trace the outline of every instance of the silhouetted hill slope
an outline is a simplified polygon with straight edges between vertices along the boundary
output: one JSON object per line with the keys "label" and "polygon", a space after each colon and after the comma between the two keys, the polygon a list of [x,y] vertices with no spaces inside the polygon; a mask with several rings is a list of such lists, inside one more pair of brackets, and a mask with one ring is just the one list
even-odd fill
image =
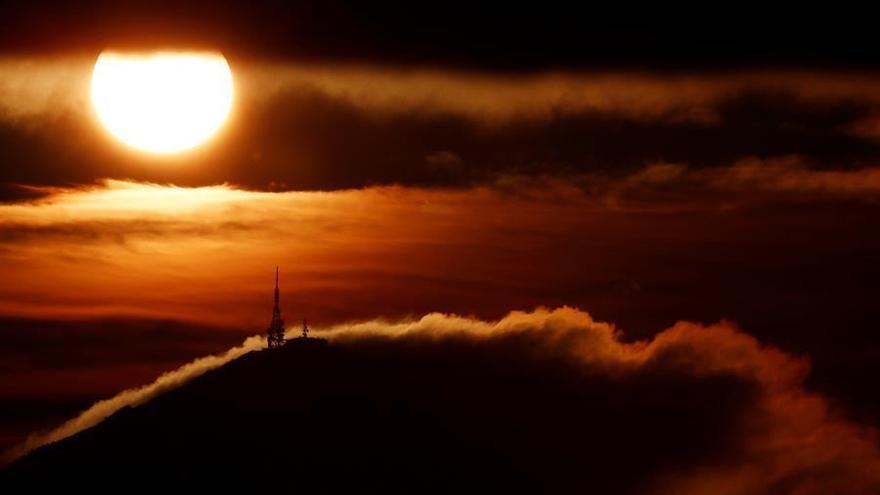
{"label": "silhouetted hill slope", "polygon": [[36,492],[55,487],[92,492],[140,490],[237,490],[247,493],[286,492],[548,492],[633,493],[655,474],[730,455],[737,450],[736,426],[755,392],[755,385],[730,375],[696,377],[663,367],[616,375],[597,373],[564,357],[535,352],[531,337],[514,336],[483,341],[376,339],[322,346],[315,341],[297,341],[277,351],[252,352],[147,403],[121,411],[95,427],[32,453],[2,472],[2,485]]}

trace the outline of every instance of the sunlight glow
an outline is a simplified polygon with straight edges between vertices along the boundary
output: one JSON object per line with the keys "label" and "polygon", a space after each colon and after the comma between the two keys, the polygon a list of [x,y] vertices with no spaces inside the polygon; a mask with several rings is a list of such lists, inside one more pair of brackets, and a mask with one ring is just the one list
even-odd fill
{"label": "sunlight glow", "polygon": [[224,56],[218,52],[174,52],[128,53],[105,51],[97,59],[91,80],[91,97],[99,119],[115,137],[134,148],[155,153],[174,153],[192,148],[204,142],[216,133],[229,115],[233,99],[233,83],[231,70]]}

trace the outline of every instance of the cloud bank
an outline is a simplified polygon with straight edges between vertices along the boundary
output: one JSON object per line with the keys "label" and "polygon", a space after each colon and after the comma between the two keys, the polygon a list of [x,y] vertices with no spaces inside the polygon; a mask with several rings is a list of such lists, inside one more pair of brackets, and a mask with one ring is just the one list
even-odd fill
{"label": "cloud bank", "polygon": [[[790,260],[817,231],[838,239],[867,234],[858,226],[880,195],[877,169],[822,171],[807,168],[799,157],[776,160],[749,159],[726,167],[693,169],[681,164],[656,164],[619,179],[595,174],[537,180],[508,175],[490,186],[460,190],[384,187],[332,192],[261,192],[225,185],[195,188],[110,180],[86,188],[28,188],[44,196],[37,200],[0,205],[0,268],[21,283],[1,289],[0,311],[13,316],[77,316],[86,308],[91,316],[128,314],[157,318],[195,319],[221,325],[262,326],[265,310],[264,259],[283,266],[291,282],[286,292],[313,317],[364,318],[361,309],[401,299],[398,287],[422,280],[443,283],[450,312],[484,309],[454,305],[478,293],[493,293],[507,305],[524,295],[500,282],[549,291],[571,286],[573,294],[588,280],[615,287],[636,278],[649,282],[659,269],[648,262],[657,247],[681,253],[680,267],[699,261],[689,251],[706,242],[717,242],[716,252],[745,253],[752,242],[763,243],[765,255],[750,258],[751,265],[771,269],[780,261],[760,259],[773,253]],[[798,226],[799,209],[833,204],[853,219],[851,227],[839,223],[839,214],[813,215],[810,225]],[[756,230],[750,223],[757,208],[765,208],[762,216],[789,229],[785,239],[777,239],[777,229]],[[382,314],[431,311],[432,293],[424,306],[385,307]],[[751,236],[739,239],[718,230],[719,219],[732,228],[750,229]],[[210,273],[236,284],[236,293],[216,283]],[[503,253],[503,258],[486,259],[485,252]],[[522,303],[529,306],[547,301],[537,297]],[[561,299],[558,304],[577,304],[579,300]],[[874,244],[868,239],[859,242],[867,249]],[[215,308],[222,305],[230,312],[217,313]]]}
{"label": "cloud bank", "polygon": [[[794,103],[828,109],[845,103],[871,105],[880,103],[877,78],[873,73],[793,70],[765,71],[748,70],[713,72],[688,71],[672,72],[626,71],[548,71],[520,74],[498,74],[425,67],[402,69],[366,65],[344,64],[328,65],[233,58],[232,62],[238,84],[237,97],[247,104],[310,93],[366,110],[368,114],[383,116],[421,112],[462,116],[486,124],[525,119],[544,121],[565,113],[573,114],[597,112],[640,120],[690,121],[710,126],[722,123],[727,105],[744,96],[774,95],[783,103]],[[65,113],[91,114],[88,84],[97,54],[91,55],[0,57],[0,118],[20,122],[29,119],[56,118]]]}
{"label": "cloud bank", "polygon": [[[722,425],[724,438],[697,446],[696,462],[673,466],[659,464],[647,472],[654,473],[639,493],[726,494],[869,494],[880,488],[880,458],[875,430],[847,421],[832,410],[825,398],[803,388],[810,367],[807,361],[767,346],[727,322],[704,326],[683,321],[657,334],[654,339],[625,343],[612,325],[592,320],[589,314],[571,307],[511,313],[496,322],[436,313],[416,319],[400,321],[375,320],[333,326],[316,332],[341,348],[361,353],[376,353],[400,360],[428,358],[433,349],[450,348],[492,360],[516,348],[517,358],[535,366],[536,379],[544,379],[541,362],[570,363],[575,373],[592,377],[588,383],[627,386],[640,382],[645,397],[634,398],[634,403],[669,400],[660,390],[672,390],[693,380],[721,380],[711,390],[730,403]],[[31,438],[16,454],[69,436],[96,424],[123,407],[141,404],[235,358],[264,346],[262,338],[254,337],[224,354],[200,359],[159,378],[154,383],[98,403],[57,430]],[[673,430],[706,419],[688,415],[712,414],[698,397],[689,397],[681,407],[686,417],[670,418]],[[668,456],[677,457],[676,445],[651,445],[650,435],[639,448],[643,453],[666,449]],[[603,442],[575,446],[587,458],[603,454],[589,451]],[[626,423],[608,424],[605,428],[627,428]],[[729,388],[719,383],[742,384]]]}
{"label": "cloud bank", "polygon": [[0,57],[0,201],[21,198],[8,184],[51,184],[90,183],[101,177],[127,177],[137,180],[203,186],[226,181],[259,190],[334,190],[396,184],[430,187],[462,187],[491,184],[500,176],[519,175],[528,177],[603,174],[619,178],[656,163],[675,163],[697,168],[727,166],[751,157],[770,159],[796,155],[817,170],[855,170],[880,164],[877,118],[880,99],[876,75],[868,73],[776,71],[654,73],[609,71],[590,72],[564,71],[511,75],[425,68],[408,70],[354,65],[316,65],[231,59],[236,87],[234,110],[228,123],[210,143],[184,155],[159,157],[135,152],[115,140],[97,121],[88,95],[92,57]]}

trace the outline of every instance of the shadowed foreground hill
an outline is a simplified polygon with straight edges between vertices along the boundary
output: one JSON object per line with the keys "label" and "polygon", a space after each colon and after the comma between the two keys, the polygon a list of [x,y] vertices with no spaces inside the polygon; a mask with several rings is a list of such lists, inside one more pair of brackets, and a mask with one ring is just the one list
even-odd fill
{"label": "shadowed foreground hill", "polygon": [[102,491],[121,489],[241,489],[261,491],[386,491],[399,492],[484,491],[567,491],[574,488],[595,489],[602,493],[637,493],[657,472],[682,468],[738,449],[732,432],[756,388],[745,380],[723,375],[697,378],[673,370],[646,369],[613,377],[594,373],[571,359],[534,352],[533,336],[515,335],[483,341],[448,339],[434,342],[376,339],[325,346],[321,340],[295,341],[280,350],[252,352],[140,406],[125,408],[95,427],[31,453],[3,472],[2,485],[35,490],[54,486]]}

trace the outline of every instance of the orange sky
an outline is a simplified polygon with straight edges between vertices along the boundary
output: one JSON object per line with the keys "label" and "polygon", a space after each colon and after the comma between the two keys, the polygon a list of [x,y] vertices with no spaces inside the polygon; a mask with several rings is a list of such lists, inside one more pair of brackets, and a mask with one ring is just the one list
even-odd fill
{"label": "orange sky", "polygon": [[260,329],[264,322],[274,265],[281,265],[284,302],[298,318],[304,307],[333,320],[367,313],[367,309],[407,284],[413,287],[392,297],[416,297],[425,301],[451,290],[475,291],[516,275],[522,261],[538,254],[531,249],[546,242],[545,233],[555,236],[589,223],[589,213],[576,208],[586,200],[580,198],[568,206],[547,200],[508,196],[487,190],[463,192],[382,188],[356,191],[268,193],[243,191],[227,187],[188,189],[109,181],[105,187],[58,192],[36,203],[0,206],[4,230],[15,239],[2,254],[2,269],[21,282],[5,288],[0,309],[4,314],[56,316],[118,314],[180,318]]}
{"label": "orange sky", "polygon": [[[815,235],[816,228],[844,230],[835,235],[854,235],[844,226],[817,224],[818,218],[778,217],[781,205],[755,217],[755,204],[784,200],[793,190],[798,198],[814,194],[814,201],[868,201],[875,194],[873,172],[823,174],[767,164],[756,170],[747,164],[725,171],[693,172],[661,165],[620,181],[580,186],[551,182],[456,190],[386,187],[330,192],[252,192],[228,186],[185,188],[117,181],[82,189],[54,189],[41,200],[0,206],[0,227],[3,233],[0,267],[15,282],[0,289],[0,315],[52,317],[124,315],[181,319],[261,331],[269,310],[273,270],[280,264],[284,308],[290,321],[307,316],[318,322],[443,310],[497,316],[511,309],[558,303],[583,304],[601,313],[615,306],[622,295],[668,298],[669,294],[653,293],[651,285],[685,284],[683,279],[712,265],[717,254],[698,250],[715,242],[723,252],[748,258],[757,267],[791,255],[789,250]],[[732,304],[690,314],[717,318],[732,316],[736,305]],[[685,185],[679,199],[668,198],[669,181]],[[712,267],[719,277],[732,277],[725,267]],[[786,237],[775,230],[777,221],[787,223]]]}

